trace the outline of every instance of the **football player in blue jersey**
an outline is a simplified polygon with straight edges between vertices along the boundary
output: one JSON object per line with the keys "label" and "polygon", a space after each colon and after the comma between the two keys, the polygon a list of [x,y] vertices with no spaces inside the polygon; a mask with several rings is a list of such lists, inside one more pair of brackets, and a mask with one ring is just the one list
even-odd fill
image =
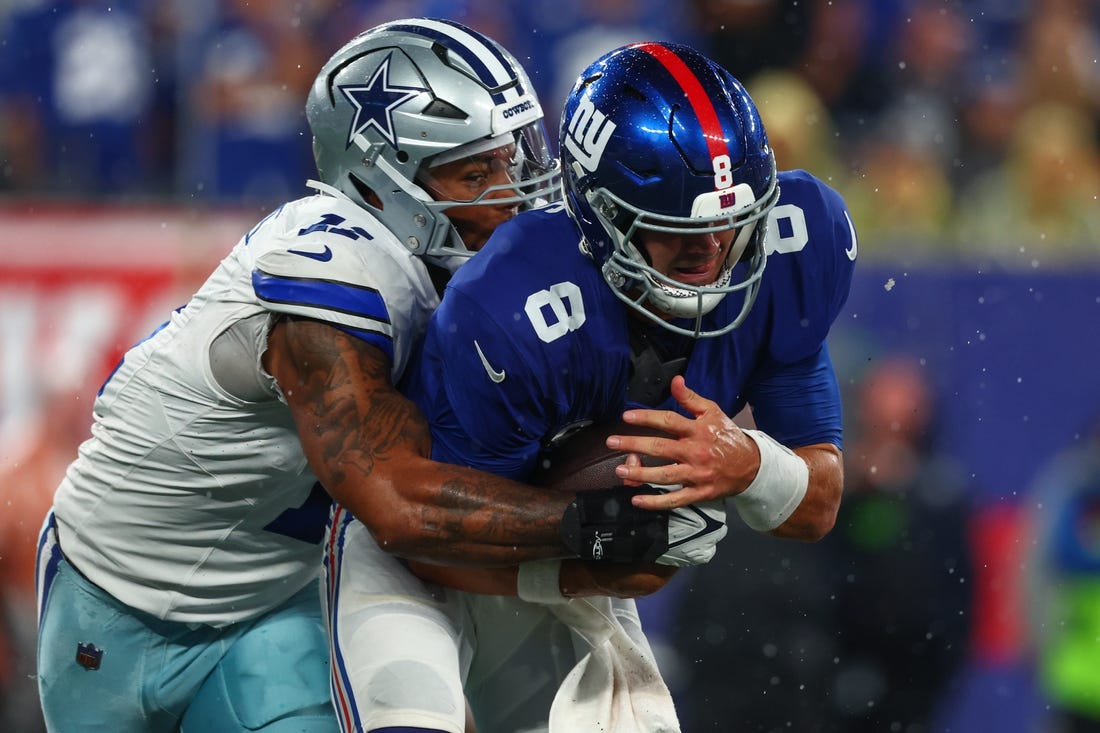
{"label": "football player in blue jersey", "polygon": [[[552,496],[500,477],[430,461],[428,425],[395,388],[438,300],[437,284],[481,246],[494,227],[557,189],[558,171],[545,146],[541,107],[519,62],[495,42],[454,22],[420,19],[388,23],[354,38],[322,68],[306,104],[319,174],[318,194],[284,204],[245,235],[192,298],[160,330],[130,350],[95,399],[93,431],[59,487],[39,543],[39,690],[50,730],[145,733],[207,731],[321,732],[338,729],[329,695],[328,646],[317,583],[331,496],[361,519],[387,549],[417,559],[494,565],[571,554],[559,527],[570,496]],[[636,512],[646,526],[656,549],[667,527],[655,512]],[[636,543],[617,558],[649,557],[654,552]]]}
{"label": "football player in blue jersey", "polygon": [[[565,201],[522,214],[498,228],[484,249],[451,280],[405,389],[432,424],[433,457],[514,477],[524,477],[550,456],[557,441],[583,425],[616,419],[665,431],[669,437],[610,436],[608,446],[635,453],[617,471],[630,484],[683,485],[680,491],[638,493],[634,505],[654,509],[728,500],[746,524],[757,531],[812,541],[829,532],[835,520],[843,485],[841,398],[825,339],[848,295],[857,249],[855,229],[840,195],[805,170],[778,171],[755,104],[730,73],[690,48],[666,43],[638,43],[612,51],[582,72],[564,108],[560,139]],[[572,648],[561,632],[563,597],[575,594],[555,561],[533,561],[509,570],[412,566],[423,579],[496,597],[454,593],[412,581],[361,534],[340,534],[329,583],[355,590],[355,602],[330,607],[337,686],[347,701],[380,699],[424,729],[460,732],[457,720],[404,711],[424,698],[395,692],[395,679],[407,689],[451,689],[462,679],[481,733],[509,730],[577,725],[553,689],[570,667]],[[400,618],[435,636],[438,649],[395,647],[389,618]],[[648,650],[631,601],[617,601],[613,611],[643,654]],[[755,429],[741,429],[731,417],[751,406]],[[665,459],[668,465],[642,466],[637,453]],[[598,544],[583,539],[582,552],[595,552]]]}

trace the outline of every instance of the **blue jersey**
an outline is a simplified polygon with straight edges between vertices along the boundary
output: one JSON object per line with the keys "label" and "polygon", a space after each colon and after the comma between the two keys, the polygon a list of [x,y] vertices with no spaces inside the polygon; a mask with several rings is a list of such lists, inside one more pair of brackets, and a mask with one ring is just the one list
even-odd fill
{"label": "blue jersey", "polygon": [[[647,326],[614,295],[595,264],[580,249],[581,234],[561,205],[525,213],[498,229],[482,251],[456,273],[430,323],[424,346],[404,388],[432,423],[433,458],[519,478],[536,467],[541,452],[579,425],[618,418],[625,407],[638,406],[627,396],[632,374],[631,331],[644,334],[669,354],[688,357],[683,372],[688,386],[734,415],[748,403],[758,428],[790,447],[829,442],[841,447],[841,410],[839,390],[825,343],[829,328],[847,299],[856,255],[856,235],[840,195],[805,171],[780,173],[781,196],[769,219],[767,263],[756,304],[740,327],[722,336],[691,340],[654,325]],[[703,321],[703,330],[728,322],[741,300],[729,295]],[[652,407],[679,409],[667,393]]]}

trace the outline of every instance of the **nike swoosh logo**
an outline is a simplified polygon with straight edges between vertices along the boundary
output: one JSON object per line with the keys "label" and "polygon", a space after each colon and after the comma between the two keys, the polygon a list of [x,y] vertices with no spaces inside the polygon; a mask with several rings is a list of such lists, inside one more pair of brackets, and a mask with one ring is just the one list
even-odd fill
{"label": "nike swoosh logo", "polygon": [[844,213],[848,224],[851,236],[851,246],[845,250],[845,255],[853,262],[856,258],[858,246],[856,233],[852,222],[847,212]]}
{"label": "nike swoosh logo", "polygon": [[332,259],[333,254],[329,246],[325,245],[323,250],[319,252],[311,251],[304,251],[292,249],[287,250],[288,252],[322,262],[327,262]]}
{"label": "nike swoosh logo", "polygon": [[698,508],[692,505],[688,505],[683,509],[689,509],[696,514],[698,518],[702,521],[703,525],[700,529],[691,535],[669,544],[670,549],[684,544],[711,533],[721,528],[722,523],[714,519]]}
{"label": "nike swoosh logo", "polygon": [[492,382],[499,384],[505,379],[506,375],[505,370],[495,370],[491,365],[484,354],[478,342],[474,339],[474,345],[478,355],[484,368]]}

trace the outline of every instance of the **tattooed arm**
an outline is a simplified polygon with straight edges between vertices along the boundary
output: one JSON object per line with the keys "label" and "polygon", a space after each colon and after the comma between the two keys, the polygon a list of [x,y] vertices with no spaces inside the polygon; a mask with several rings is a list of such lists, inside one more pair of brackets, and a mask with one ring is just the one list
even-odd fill
{"label": "tattooed arm", "polygon": [[415,406],[396,390],[389,379],[390,361],[381,350],[317,320],[283,318],[272,328],[263,364],[282,389],[292,413],[309,463],[328,492],[367,526],[381,546],[389,552],[409,558],[454,565],[506,565],[533,559],[570,555],[560,539],[558,522],[571,496],[541,491],[494,475],[430,460],[430,428]]}

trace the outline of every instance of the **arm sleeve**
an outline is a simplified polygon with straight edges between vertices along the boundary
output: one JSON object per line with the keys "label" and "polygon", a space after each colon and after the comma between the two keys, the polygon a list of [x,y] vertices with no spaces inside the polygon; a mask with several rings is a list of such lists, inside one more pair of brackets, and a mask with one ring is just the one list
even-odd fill
{"label": "arm sleeve", "polygon": [[754,419],[758,427],[779,442],[792,448],[819,443],[831,443],[842,449],[842,408],[838,383],[827,347],[824,343],[816,353],[798,362],[778,366],[766,372],[750,386],[748,396]]}

